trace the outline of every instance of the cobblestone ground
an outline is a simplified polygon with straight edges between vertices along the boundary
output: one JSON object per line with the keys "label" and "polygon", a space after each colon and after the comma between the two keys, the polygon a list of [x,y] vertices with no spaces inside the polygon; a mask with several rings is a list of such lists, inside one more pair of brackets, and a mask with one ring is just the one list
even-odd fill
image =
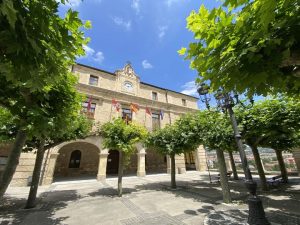
{"label": "cobblestone ground", "polygon": [[[94,180],[85,180],[70,182],[59,182],[47,187],[41,187],[39,192],[40,198],[38,206],[34,209],[28,210],[23,209],[29,188],[10,188],[1,204],[0,213],[0,225],[16,224],[25,225],[46,225],[51,224],[92,225],[96,224],[107,225],[123,224],[128,225],[153,225],[160,224],[164,225],[205,224],[213,225],[226,224],[246,224],[247,218],[247,206],[245,202],[248,197],[242,181],[230,181],[234,204],[226,205],[222,203],[221,186],[217,183],[210,184],[205,173],[189,172],[184,175],[177,175],[178,190],[169,189],[170,176],[165,174],[149,176],[143,178],[131,177],[125,177],[123,181],[123,197],[119,198],[116,191],[117,179],[113,178],[108,179],[104,182],[98,182]],[[300,224],[300,179],[291,179],[291,183],[265,193],[261,193],[267,216],[272,224],[293,225]]]}

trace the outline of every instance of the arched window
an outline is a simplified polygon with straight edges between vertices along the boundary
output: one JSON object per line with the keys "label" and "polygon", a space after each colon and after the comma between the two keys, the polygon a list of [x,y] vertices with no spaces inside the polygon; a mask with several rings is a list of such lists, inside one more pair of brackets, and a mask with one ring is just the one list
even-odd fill
{"label": "arched window", "polygon": [[69,168],[78,168],[80,167],[81,155],[81,151],[77,150],[76,150],[72,152],[71,155],[69,163]]}

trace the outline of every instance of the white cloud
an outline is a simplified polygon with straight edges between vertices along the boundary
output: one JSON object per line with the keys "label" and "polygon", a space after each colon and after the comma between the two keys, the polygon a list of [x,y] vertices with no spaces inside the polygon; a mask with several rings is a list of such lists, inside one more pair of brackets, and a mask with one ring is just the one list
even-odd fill
{"label": "white cloud", "polygon": [[90,47],[86,45],[83,46],[83,47],[85,51],[86,55],[83,57],[88,57],[92,56],[95,52],[95,50]]}
{"label": "white cloud", "polygon": [[103,52],[99,51],[98,51],[93,58],[94,60],[95,61],[99,63],[100,65],[102,63],[104,59],[104,55]]}
{"label": "white cloud", "polygon": [[147,61],[149,60],[143,60],[142,63],[143,68],[145,69],[149,69],[153,68],[153,65],[149,62]]}
{"label": "white cloud", "polygon": [[196,83],[195,85],[195,81],[192,81],[188,82],[181,86],[182,89],[184,89],[180,92],[184,94],[193,96],[198,97],[197,88]]}
{"label": "white cloud", "polygon": [[118,17],[114,17],[113,20],[116,25],[124,27],[126,30],[130,30],[131,28],[131,23],[130,19],[129,21],[126,21],[122,18]]}
{"label": "white cloud", "polygon": [[132,9],[137,13],[135,14],[139,14],[140,12],[140,0],[132,0],[132,4],[131,5]]}
{"label": "white cloud", "polygon": [[159,26],[158,29],[158,35],[159,39],[162,39],[165,35],[168,28],[168,26]]}
{"label": "white cloud", "polygon": [[100,64],[102,63],[104,59],[104,55],[103,52],[99,51],[97,52],[92,48],[86,45],[83,46],[83,47],[85,51],[85,56],[78,57],[81,58],[88,58],[89,60],[93,60],[99,63]]}

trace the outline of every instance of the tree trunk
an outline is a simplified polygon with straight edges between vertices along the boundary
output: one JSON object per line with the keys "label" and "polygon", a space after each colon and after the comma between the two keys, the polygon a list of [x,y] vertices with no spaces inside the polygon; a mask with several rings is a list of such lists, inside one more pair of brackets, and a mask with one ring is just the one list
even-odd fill
{"label": "tree trunk", "polygon": [[25,143],[27,137],[27,133],[23,130],[19,130],[16,137],[14,144],[10,153],[8,159],[6,166],[0,181],[0,199],[2,198],[8,187],[8,186],[10,183],[15,172],[16,168],[18,164],[22,149]]}
{"label": "tree trunk", "polygon": [[33,172],[31,185],[30,190],[25,208],[27,209],[32,208],[34,208],[36,205],[36,199],[37,193],[40,177],[43,159],[44,153],[45,152],[44,149],[45,141],[44,139],[40,141],[39,146],[37,150],[36,158]]}
{"label": "tree trunk", "polygon": [[287,183],[288,181],[288,177],[285,165],[282,154],[282,151],[280,150],[275,150],[277,158],[281,172],[281,177],[282,175],[283,182]]}
{"label": "tree trunk", "polygon": [[238,180],[239,179],[238,176],[235,163],[233,156],[233,154],[230,150],[228,153],[230,158],[230,161],[231,165],[234,178],[234,180]]}
{"label": "tree trunk", "polygon": [[268,187],[266,179],[264,170],[262,165],[260,156],[258,151],[257,146],[253,145],[249,145],[252,151],[255,161],[257,168],[261,183],[261,186],[262,190],[268,190]]}
{"label": "tree trunk", "polygon": [[120,149],[119,152],[119,158],[118,173],[118,196],[121,197],[122,197],[122,185],[123,169],[123,162],[124,164],[123,155],[124,154]]}
{"label": "tree trunk", "polygon": [[171,160],[171,188],[176,189],[176,180],[175,176],[176,178],[175,163],[175,154],[171,154],[170,156]]}
{"label": "tree trunk", "polygon": [[225,161],[224,154],[222,150],[217,150],[217,157],[219,166],[220,178],[221,186],[223,195],[223,199],[224,203],[229,203],[232,201],[231,198],[229,186],[227,176],[227,171]]}

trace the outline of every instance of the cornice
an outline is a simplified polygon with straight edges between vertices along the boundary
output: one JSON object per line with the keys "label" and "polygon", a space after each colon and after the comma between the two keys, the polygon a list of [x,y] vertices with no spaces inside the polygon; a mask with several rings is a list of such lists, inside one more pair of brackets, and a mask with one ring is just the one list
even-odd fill
{"label": "cornice", "polygon": [[119,101],[120,101],[120,103],[130,104],[131,102],[138,103],[141,108],[146,108],[147,106],[154,109],[158,109],[162,108],[166,111],[172,111],[175,113],[181,113],[177,111],[181,111],[182,113],[191,112],[198,112],[199,110],[200,109],[196,109],[177,105],[170,103],[155,101],[143,97],[132,95],[125,93],[93,86],[92,86],[85,84],[79,83],[77,86],[78,90],[84,94],[91,95],[95,98],[101,100],[103,100],[111,102],[112,98],[114,98]]}

